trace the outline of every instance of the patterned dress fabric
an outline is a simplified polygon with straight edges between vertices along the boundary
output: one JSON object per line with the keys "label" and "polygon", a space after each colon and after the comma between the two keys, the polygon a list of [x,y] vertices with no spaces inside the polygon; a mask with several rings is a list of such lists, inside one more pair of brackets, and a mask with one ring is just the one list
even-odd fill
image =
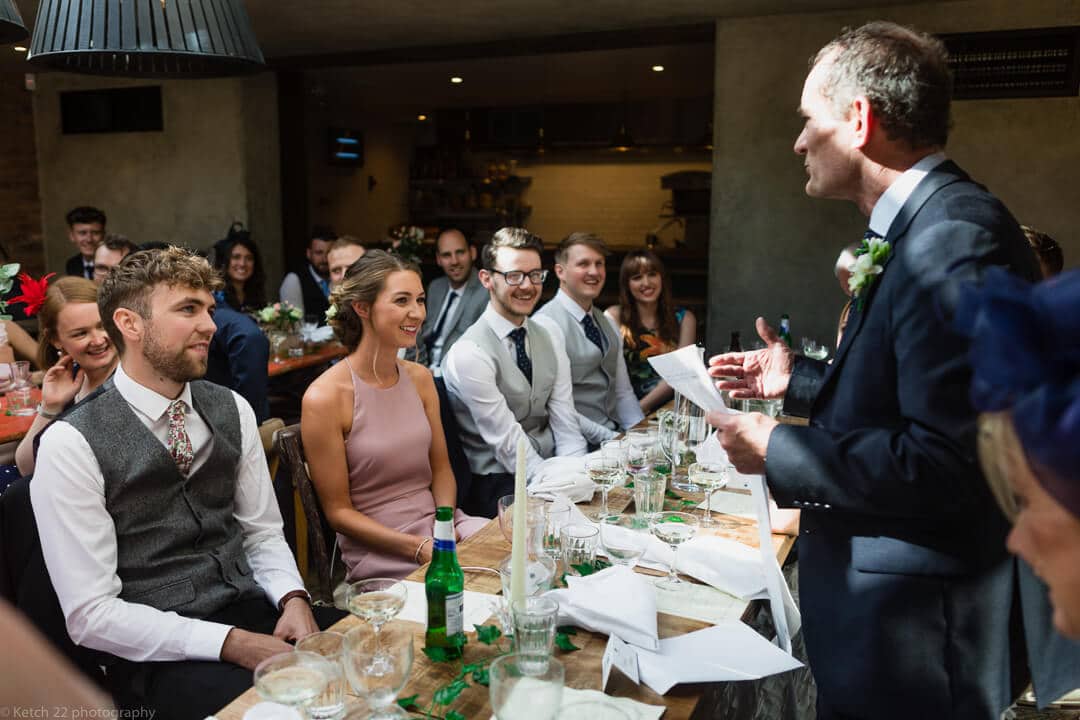
{"label": "patterned dress fabric", "polygon": [[[675,350],[678,346],[674,343],[664,343],[653,329],[647,329],[633,336],[630,342],[624,342],[623,353],[632,387],[637,398],[641,399],[655,388],[661,379],[648,362],[648,358]],[[676,324],[680,324],[686,312],[686,308],[677,308],[675,312]]]}

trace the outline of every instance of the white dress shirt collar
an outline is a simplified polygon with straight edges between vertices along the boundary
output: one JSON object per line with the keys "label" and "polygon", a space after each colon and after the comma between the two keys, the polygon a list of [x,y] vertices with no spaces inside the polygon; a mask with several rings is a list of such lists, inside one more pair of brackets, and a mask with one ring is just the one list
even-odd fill
{"label": "white dress shirt collar", "polygon": [[903,206],[918,185],[929,172],[946,160],[945,153],[937,152],[924,157],[907,170],[887,188],[875,205],[870,217],[869,229],[885,238],[893,222]]}
{"label": "white dress shirt collar", "polygon": [[489,300],[489,303],[482,316],[500,339],[506,338],[511,332],[519,327],[523,327],[524,323],[521,325],[516,325],[498,313]]}
{"label": "white dress shirt collar", "polygon": [[[153,422],[157,422],[167,411],[173,400],[166,397],[142,385],[126,374],[121,363],[117,368],[113,376],[113,381],[118,391],[126,402]],[[188,409],[193,409],[190,386],[186,382],[178,399],[183,400]]]}
{"label": "white dress shirt collar", "polygon": [[551,301],[559,304],[569,312],[576,322],[580,323],[587,313],[578,303],[560,288]]}

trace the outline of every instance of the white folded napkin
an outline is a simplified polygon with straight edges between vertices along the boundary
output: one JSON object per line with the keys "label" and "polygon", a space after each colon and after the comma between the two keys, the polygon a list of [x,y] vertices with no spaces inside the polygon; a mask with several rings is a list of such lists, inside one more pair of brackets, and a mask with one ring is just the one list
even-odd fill
{"label": "white folded napkin", "polygon": [[545,594],[559,602],[559,623],[577,625],[589,630],[619,637],[628,643],[651,650],[658,648],[657,616],[655,595],[652,587],[644,577],[623,566],[612,566],[592,575],[581,577],[567,577],[568,590],[551,590]]}
{"label": "white folded napkin", "polygon": [[567,456],[565,457],[554,457],[544,460],[537,469],[527,488],[529,495],[553,501],[556,496],[564,496],[574,503],[590,500],[595,490],[594,485],[585,472],[585,457]]}
{"label": "white folded napkin", "polygon": [[703,582],[745,600],[760,596],[765,590],[765,583],[759,551],[736,541],[711,535],[699,535],[681,546],[678,553],[678,570]]}
{"label": "white folded napkin", "polygon": [[320,326],[313,323],[302,323],[300,327],[299,333],[304,342],[317,343],[327,342],[333,339],[334,335],[332,327],[325,325]]}
{"label": "white folded napkin", "polygon": [[[570,706],[587,702],[593,703],[601,702],[621,710],[630,720],[658,720],[666,710],[666,706],[656,706],[643,703],[627,698],[610,696],[595,690],[579,689],[563,686],[560,704],[560,712]],[[525,709],[531,706],[532,697],[528,682],[529,678],[525,678],[519,682],[520,687],[515,687],[507,701],[507,705],[513,707],[520,702]],[[520,700],[514,696],[521,691]],[[494,714],[490,720],[496,720]],[[528,713],[520,716],[526,717]]]}

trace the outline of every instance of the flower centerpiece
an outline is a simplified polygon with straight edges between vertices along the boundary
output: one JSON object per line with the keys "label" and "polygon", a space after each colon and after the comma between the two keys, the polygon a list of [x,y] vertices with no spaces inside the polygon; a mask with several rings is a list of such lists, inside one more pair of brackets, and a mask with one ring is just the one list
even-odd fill
{"label": "flower centerpiece", "polygon": [[270,342],[271,357],[277,362],[291,356],[303,356],[303,343],[297,331],[299,323],[304,319],[301,310],[287,302],[278,302],[266,306],[254,313],[256,319],[264,329]]}
{"label": "flower centerpiece", "polygon": [[425,234],[423,229],[412,225],[402,224],[390,229],[391,247],[391,252],[417,264],[421,262],[422,247]]}

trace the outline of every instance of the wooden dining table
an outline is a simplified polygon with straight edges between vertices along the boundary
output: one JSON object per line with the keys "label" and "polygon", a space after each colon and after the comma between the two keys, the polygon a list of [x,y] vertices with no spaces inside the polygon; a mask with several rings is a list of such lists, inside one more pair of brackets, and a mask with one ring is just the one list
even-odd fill
{"label": "wooden dining table", "polygon": [[[614,671],[606,688],[601,688],[601,663],[608,639],[606,635],[579,629],[569,639],[580,649],[567,652],[556,650],[555,655],[565,665],[565,683],[567,687],[605,691],[610,695],[629,698],[666,708],[664,720],[684,720],[691,717],[711,684],[706,683],[677,685],[662,696]],[[426,709],[436,690],[453,679],[460,669],[460,663],[435,663],[422,653],[425,626],[409,622],[414,634],[415,657],[409,681],[398,697],[418,696],[416,702],[421,709]],[[502,534],[497,520],[492,520],[477,533],[458,544],[459,561],[463,567],[495,569],[510,552],[510,544]],[[717,524],[710,532],[755,548],[759,547],[757,521],[733,515],[714,514]],[[472,720],[487,720],[492,716],[487,688],[472,683],[449,708]],[[683,617],[658,613],[658,634],[661,639],[677,636],[707,627],[708,623]],[[466,571],[465,590],[496,594],[502,589],[498,572]],[[241,720],[245,712],[260,700],[254,689],[249,689],[215,715],[220,720]],[[495,654],[493,648],[478,642],[475,632],[469,632],[462,662],[473,663]],[[610,491],[609,506],[611,511],[620,512],[632,508],[633,498],[631,489],[619,488]],[[795,537],[773,534],[772,543],[779,562],[783,563],[794,543]],[[732,602],[730,621],[747,620],[754,602]],[[684,500],[703,501],[703,495],[682,492],[683,498],[667,501],[668,509],[680,509]],[[361,621],[350,615],[332,627],[343,633]],[[423,565],[406,579],[423,583],[427,567]],[[655,575],[663,574],[638,567],[637,572]],[[363,702],[353,695],[347,695],[348,703]]]}
{"label": "wooden dining table", "polygon": [[344,346],[336,342],[330,342],[319,347],[312,352],[296,357],[289,357],[278,360],[271,359],[268,365],[268,376],[275,377],[297,370],[317,366],[345,356],[348,352]]}

